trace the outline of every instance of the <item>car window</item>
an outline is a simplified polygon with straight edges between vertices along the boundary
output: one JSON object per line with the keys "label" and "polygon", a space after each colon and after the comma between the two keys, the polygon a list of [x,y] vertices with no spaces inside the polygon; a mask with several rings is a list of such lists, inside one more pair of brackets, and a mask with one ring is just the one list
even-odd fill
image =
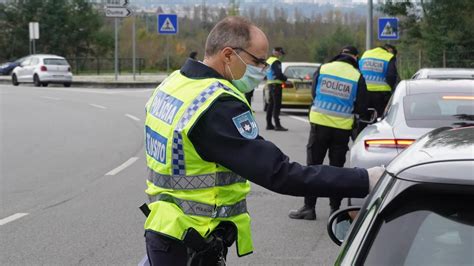
{"label": "car window", "polygon": [[428,93],[424,94],[417,94],[404,97],[403,101],[405,117],[408,127],[433,128],[444,126],[466,125],[466,123],[474,123],[474,97],[470,94],[451,93],[447,94],[433,93]]}
{"label": "car window", "polygon": [[39,63],[39,59],[35,57],[31,59],[30,65],[35,66],[33,65],[37,65]]}
{"label": "car window", "polygon": [[26,58],[21,64],[22,66],[26,66],[30,65],[31,59],[32,58]]}
{"label": "car window", "polygon": [[68,62],[64,59],[47,58],[44,59],[44,64],[47,65],[68,65]]}
{"label": "car window", "polygon": [[285,69],[284,73],[288,78],[299,79],[308,80],[312,80],[312,78],[314,74],[318,68],[317,66],[289,66]]}
{"label": "car window", "polygon": [[447,194],[443,195],[420,196],[416,199],[409,199],[410,204],[400,204],[398,209],[393,210],[392,214],[384,218],[366,256],[364,265],[474,265],[473,247],[474,243],[474,205],[465,203],[474,202],[474,195],[454,195]]}

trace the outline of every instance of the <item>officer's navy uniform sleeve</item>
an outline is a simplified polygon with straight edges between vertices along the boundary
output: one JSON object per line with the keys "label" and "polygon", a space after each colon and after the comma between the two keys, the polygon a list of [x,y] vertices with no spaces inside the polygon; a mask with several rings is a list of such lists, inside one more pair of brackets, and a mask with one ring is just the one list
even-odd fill
{"label": "officer's navy uniform sleeve", "polygon": [[279,61],[275,61],[271,66],[272,69],[275,75],[277,80],[280,80],[284,82],[287,81],[287,77],[282,72],[281,62]]}
{"label": "officer's navy uniform sleeve", "polygon": [[368,103],[368,95],[367,86],[364,77],[361,75],[358,81],[358,87],[356,99],[354,106],[354,113],[364,117],[367,115]]}
{"label": "officer's navy uniform sleeve", "polygon": [[399,80],[398,74],[396,66],[396,57],[392,57],[392,58],[389,62],[387,71],[386,80],[387,84],[391,87],[392,92],[394,92],[397,84]]}
{"label": "officer's navy uniform sleeve", "polygon": [[320,72],[320,66],[317,71],[314,74],[312,80],[312,91],[311,91],[313,99],[315,99],[316,95],[316,87]]}
{"label": "officer's navy uniform sleeve", "polygon": [[229,169],[252,182],[278,193],[297,196],[348,197],[364,197],[368,192],[369,184],[367,170],[359,168],[339,168],[323,165],[303,166],[295,162],[290,162],[288,157],[277,147],[271,142],[265,140],[259,136],[254,139],[247,139],[240,134],[231,119],[250,110],[246,105],[232,97],[221,97],[201,116],[189,133],[189,137],[199,155],[206,161],[214,162]]}

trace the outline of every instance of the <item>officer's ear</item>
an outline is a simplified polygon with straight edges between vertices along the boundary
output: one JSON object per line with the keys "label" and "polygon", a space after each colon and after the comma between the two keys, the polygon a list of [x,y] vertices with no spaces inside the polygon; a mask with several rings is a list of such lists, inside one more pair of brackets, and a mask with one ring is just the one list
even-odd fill
{"label": "officer's ear", "polygon": [[220,51],[222,57],[226,63],[230,63],[230,57],[234,54],[234,50],[230,47],[226,47],[222,49],[221,52]]}

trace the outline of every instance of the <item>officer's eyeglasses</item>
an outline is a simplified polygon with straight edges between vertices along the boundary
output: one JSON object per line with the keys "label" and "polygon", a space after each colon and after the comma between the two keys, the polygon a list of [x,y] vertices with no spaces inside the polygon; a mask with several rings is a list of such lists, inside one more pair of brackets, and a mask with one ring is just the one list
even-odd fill
{"label": "officer's eyeglasses", "polygon": [[238,47],[232,47],[232,49],[237,50],[243,51],[244,52],[250,56],[251,56],[253,61],[257,66],[262,68],[262,71],[266,71],[268,69],[269,65],[264,58],[259,58],[254,55],[246,50],[242,48]]}

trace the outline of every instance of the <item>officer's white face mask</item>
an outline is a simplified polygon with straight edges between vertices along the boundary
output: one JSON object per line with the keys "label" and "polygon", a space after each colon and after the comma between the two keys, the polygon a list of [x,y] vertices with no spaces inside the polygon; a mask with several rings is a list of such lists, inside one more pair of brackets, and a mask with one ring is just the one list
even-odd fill
{"label": "officer's white face mask", "polygon": [[[237,80],[232,80],[232,84],[241,92],[243,93],[247,93],[251,91],[257,87],[260,82],[264,79],[266,73],[260,68],[257,67],[249,64],[246,64],[240,56],[236,53],[235,53],[239,58],[246,66],[246,70],[242,78]],[[231,74],[232,76],[232,71]]]}

